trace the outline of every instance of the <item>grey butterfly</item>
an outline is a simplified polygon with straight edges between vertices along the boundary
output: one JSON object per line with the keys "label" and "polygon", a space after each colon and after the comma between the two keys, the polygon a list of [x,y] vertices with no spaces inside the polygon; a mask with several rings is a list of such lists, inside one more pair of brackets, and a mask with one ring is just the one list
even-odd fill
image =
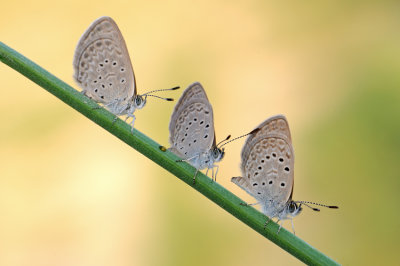
{"label": "grey butterfly", "polygon": [[[212,169],[212,179],[216,181],[219,166],[215,164],[223,159],[225,152],[223,146],[230,142],[246,135],[241,136],[226,142],[230,137],[230,135],[224,140],[217,144],[216,141],[213,116],[213,110],[204,90],[200,83],[196,82],[188,87],[183,93],[175,107],[169,124],[171,151],[183,159],[182,161],[187,161],[197,169],[192,182],[194,183],[198,171],[207,168],[206,176],[209,169]],[[213,169],[216,168],[215,175]]]}
{"label": "grey butterfly", "polygon": [[[242,177],[233,177],[231,181],[243,189],[257,200],[257,203],[248,205],[260,204],[262,208],[262,212],[269,217],[266,224],[273,218],[277,218],[278,222],[286,219],[290,219],[292,223],[292,228],[294,233],[293,218],[302,211],[302,204],[316,211],[320,210],[309,205],[312,204],[332,208],[339,208],[336,206],[331,206],[305,201],[296,201],[292,200],[294,180],[294,154],[291,137],[287,120],[284,115],[278,115],[268,119],[258,126],[259,131],[249,136],[246,141],[241,153],[242,160],[241,165]],[[278,233],[282,226],[281,222]]]}
{"label": "grey butterfly", "polygon": [[126,120],[131,117],[132,119],[131,125],[133,130],[135,119],[134,110],[143,108],[146,102],[148,96],[155,97],[170,101],[174,99],[168,98],[164,98],[149,94],[157,91],[174,90],[180,87],[169,89],[151,91],[142,95],[138,95],[136,89],[136,82],[131,62],[125,42],[117,25],[113,19],[109,17],[100,17],[92,23],[80,39],[75,51],[73,63],[74,71],[74,78],[83,89],[84,94],[95,101],[102,104],[116,116],[127,115]]}

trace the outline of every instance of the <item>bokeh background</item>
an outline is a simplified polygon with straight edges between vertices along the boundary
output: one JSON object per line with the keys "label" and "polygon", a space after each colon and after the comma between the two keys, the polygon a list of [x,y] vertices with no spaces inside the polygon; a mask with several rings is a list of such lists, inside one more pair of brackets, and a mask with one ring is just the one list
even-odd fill
{"label": "bokeh background", "polygon": [[[400,21],[398,1],[120,1],[4,1],[0,18],[1,40],[63,80],[77,88],[73,81],[72,59],[75,47],[81,35],[94,19],[107,14],[115,19],[124,35],[133,63],[139,92],[179,85],[184,88],[195,80],[202,83],[214,108],[217,138],[246,133],[271,115],[283,113],[289,120],[296,154],[294,199],[340,205],[340,210],[323,209],[319,214],[307,209],[295,219],[296,235],[339,262],[347,265],[398,264],[400,161]],[[277,265],[300,264],[298,260],[268,241],[179,180],[84,117],[38,86],[5,65],[0,63],[0,265]],[[150,99],[146,107],[137,112],[136,128],[168,147],[168,122],[175,103]],[[253,199],[229,181],[232,176],[239,175],[240,152],[244,140],[228,145],[226,157],[220,164],[218,182],[251,203]],[[167,94],[178,99],[182,90]],[[290,222],[284,224],[290,230]]]}

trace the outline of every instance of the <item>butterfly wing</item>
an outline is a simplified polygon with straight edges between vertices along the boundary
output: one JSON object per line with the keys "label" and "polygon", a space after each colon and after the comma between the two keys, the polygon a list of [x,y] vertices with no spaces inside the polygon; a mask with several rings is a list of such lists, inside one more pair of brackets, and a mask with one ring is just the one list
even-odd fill
{"label": "butterfly wing", "polygon": [[[261,129],[254,134],[250,134],[247,139],[241,153],[242,163],[244,158],[247,160],[250,150],[248,147],[253,147],[254,143],[253,142],[261,136],[275,135],[279,135],[283,138],[289,143],[291,144],[291,136],[287,120],[286,120],[285,116],[281,115],[278,115],[271,117],[266,120],[260,124],[257,128]],[[243,172],[243,167],[242,170]]]}
{"label": "butterfly wing", "polygon": [[249,194],[254,197],[251,185],[248,179],[247,179],[243,177],[237,176],[239,177],[232,177],[231,181],[235,184],[237,185],[244,190]]}
{"label": "butterfly wing", "polygon": [[82,36],[76,48],[73,62],[74,72],[74,77],[77,82],[83,89],[86,95],[98,102],[103,103],[109,103],[115,100],[123,102],[133,97],[136,93],[136,87],[134,74],[127,48],[122,35],[116,23],[109,17],[101,17],[95,21],[91,25]]}
{"label": "butterfly wing", "polygon": [[209,151],[215,141],[213,114],[213,110],[204,90],[200,83],[197,82],[190,85],[184,92],[176,105],[169,124],[171,150],[179,156],[183,158],[190,158],[202,152]]}
{"label": "butterfly wing", "polygon": [[281,210],[291,197],[293,186],[294,155],[288,123],[284,116],[280,115],[268,119],[257,127],[261,129],[248,137],[242,151],[242,160],[241,167],[243,176],[233,178],[232,182],[238,185],[255,198],[262,204],[272,204],[276,210]]}

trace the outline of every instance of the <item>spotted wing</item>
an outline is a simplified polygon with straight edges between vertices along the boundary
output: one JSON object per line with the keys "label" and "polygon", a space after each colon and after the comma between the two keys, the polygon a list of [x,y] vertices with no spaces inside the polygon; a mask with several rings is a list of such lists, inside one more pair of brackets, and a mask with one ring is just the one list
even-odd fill
{"label": "spotted wing", "polygon": [[196,82],[190,85],[184,92],[177,104],[171,117],[169,128],[170,132],[170,138],[171,150],[179,156],[183,158],[190,158],[202,152],[209,151],[215,141],[213,115],[213,111],[211,105],[208,100],[205,92],[201,84]]}
{"label": "spotted wing", "polygon": [[77,82],[83,89],[86,95],[98,102],[105,103],[109,103],[115,100],[124,101],[133,97],[136,93],[135,79],[130,59],[126,45],[122,35],[116,23],[109,17],[101,17],[93,22],[80,39],[75,51],[73,66],[74,66],[74,77]]}
{"label": "spotted wing", "polygon": [[243,176],[233,178],[232,182],[238,185],[255,198],[261,203],[272,202],[275,207],[279,209],[288,201],[291,196],[293,186],[294,154],[291,142],[289,127],[286,118],[280,115],[268,119],[257,127],[261,129],[254,134],[249,136],[242,150],[242,160],[241,167]]}
{"label": "spotted wing", "polygon": [[[253,142],[258,140],[258,138],[272,135],[278,135],[285,139],[289,143],[291,144],[291,136],[287,120],[286,120],[285,116],[281,115],[278,115],[271,117],[266,120],[260,124],[257,128],[261,129],[253,134],[249,135],[243,148],[241,153],[242,163],[243,159],[247,160],[250,150],[249,148],[254,146]],[[243,167],[242,170],[243,172]]]}

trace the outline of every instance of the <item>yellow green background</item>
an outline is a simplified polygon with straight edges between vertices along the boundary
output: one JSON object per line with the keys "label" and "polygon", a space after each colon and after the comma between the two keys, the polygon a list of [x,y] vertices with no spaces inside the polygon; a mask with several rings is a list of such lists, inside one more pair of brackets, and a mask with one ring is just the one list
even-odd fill
{"label": "yellow green background", "polygon": [[[86,1],[9,1],[1,3],[0,30],[1,40],[74,87],[72,61],[75,47],[81,35],[94,19],[106,14],[114,18],[124,35],[133,63],[139,92],[179,85],[183,88],[196,80],[202,83],[214,108],[216,133],[218,141],[229,134],[236,136],[247,132],[270,116],[281,113],[286,115],[290,124],[296,157],[294,199],[340,205],[340,210],[323,209],[319,214],[306,209],[295,220],[296,235],[344,265],[398,264],[400,161],[400,7],[398,1]],[[300,264],[296,259],[249,228],[194,190],[38,86],[5,65],[0,63],[0,265],[277,265]],[[150,98],[146,107],[136,112],[136,128],[163,145],[168,146],[168,123],[174,104]],[[240,175],[240,152],[244,139],[226,146],[226,156],[220,164],[218,182],[245,200],[253,203],[252,198],[229,181],[232,176]],[[164,94],[178,99],[182,90]]]}

